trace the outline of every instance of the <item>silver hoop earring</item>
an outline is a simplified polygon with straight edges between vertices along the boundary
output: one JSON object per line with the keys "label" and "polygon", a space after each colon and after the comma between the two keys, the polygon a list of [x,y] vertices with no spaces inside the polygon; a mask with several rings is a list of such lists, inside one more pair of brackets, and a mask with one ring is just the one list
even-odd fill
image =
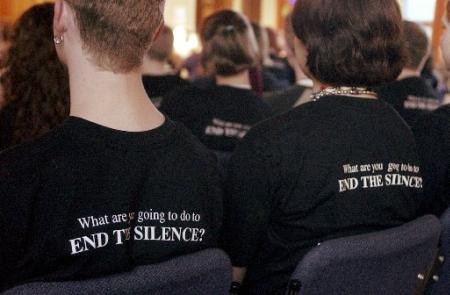
{"label": "silver hoop earring", "polygon": [[56,44],[57,46],[62,44],[64,40],[64,37],[62,36],[55,36],[54,39],[55,46]]}

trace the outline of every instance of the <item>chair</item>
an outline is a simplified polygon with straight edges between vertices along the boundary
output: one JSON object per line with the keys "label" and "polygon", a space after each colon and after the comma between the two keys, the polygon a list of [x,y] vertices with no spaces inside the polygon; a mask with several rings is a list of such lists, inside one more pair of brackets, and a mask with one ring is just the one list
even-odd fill
{"label": "chair", "polygon": [[442,232],[441,237],[441,248],[440,254],[443,258],[443,263],[438,273],[438,281],[430,286],[426,293],[429,295],[446,295],[450,294],[450,207],[441,217]]}
{"label": "chair", "polygon": [[440,233],[440,221],[434,216],[428,215],[398,227],[382,231],[336,239],[325,242],[311,250],[300,262],[291,278],[287,294],[316,295],[401,295],[421,294],[428,278],[428,274],[436,256]]}
{"label": "chair", "polygon": [[82,281],[32,283],[14,288],[4,293],[4,295],[37,295],[44,294],[48,295],[103,294],[130,294],[145,295],[149,294],[162,295],[186,295],[193,294],[197,295],[228,294],[231,282],[231,264],[227,255],[219,249],[209,249],[197,253],[179,257],[159,264],[136,267],[133,271],[110,276]]}

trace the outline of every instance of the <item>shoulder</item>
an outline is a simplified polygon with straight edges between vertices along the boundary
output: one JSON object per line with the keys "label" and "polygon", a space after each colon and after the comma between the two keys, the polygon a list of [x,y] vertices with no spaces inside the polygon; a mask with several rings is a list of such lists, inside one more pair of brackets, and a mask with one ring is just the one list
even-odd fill
{"label": "shoulder", "polygon": [[176,130],[176,139],[178,148],[181,152],[179,154],[179,161],[193,163],[191,162],[195,162],[196,166],[211,167],[216,167],[216,161],[214,156],[212,152],[207,149],[182,123],[173,122]]}
{"label": "shoulder", "polygon": [[41,173],[52,164],[53,157],[57,154],[63,152],[61,141],[56,131],[51,131],[42,137],[30,142],[5,150],[0,153],[0,193],[13,196],[17,196],[18,191],[22,192],[33,189],[36,185],[36,181]]}
{"label": "shoulder", "polygon": [[285,138],[289,137],[293,134],[298,137],[305,136],[309,133],[308,125],[317,115],[318,110],[313,103],[307,103],[284,113],[263,121],[254,126],[247,134],[244,139],[244,142],[253,143],[264,146],[269,142],[284,141]]}

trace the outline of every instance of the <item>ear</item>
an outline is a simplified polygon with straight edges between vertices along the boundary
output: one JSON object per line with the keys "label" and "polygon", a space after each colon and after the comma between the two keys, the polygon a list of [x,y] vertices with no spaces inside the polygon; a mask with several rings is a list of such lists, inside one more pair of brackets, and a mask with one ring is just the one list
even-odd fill
{"label": "ear", "polygon": [[153,40],[151,41],[155,41],[160,35],[163,31],[165,26],[165,24],[164,20],[162,20],[158,28],[153,37]]}
{"label": "ear", "polygon": [[64,9],[64,5],[63,0],[56,0],[55,3],[54,8],[53,29],[54,36],[59,36],[63,35],[66,30],[66,28],[63,19]]}

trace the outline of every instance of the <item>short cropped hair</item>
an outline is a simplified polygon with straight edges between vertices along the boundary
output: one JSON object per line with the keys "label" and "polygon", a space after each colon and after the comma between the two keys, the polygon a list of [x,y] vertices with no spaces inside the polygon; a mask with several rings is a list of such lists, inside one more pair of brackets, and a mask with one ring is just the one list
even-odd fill
{"label": "short cropped hair", "polygon": [[373,0],[369,1],[353,0],[298,0],[293,11],[292,20],[295,34],[305,46],[308,52],[307,65],[310,74],[321,82],[333,86],[369,87],[396,80],[404,65],[404,42],[401,12],[396,0]]}
{"label": "short cropped hair", "polygon": [[405,67],[407,68],[421,70],[421,67],[423,67],[424,62],[430,51],[430,46],[428,37],[423,29],[416,23],[408,21],[404,21],[404,31],[406,46],[406,63]]}
{"label": "short cropped hair", "polygon": [[129,72],[141,66],[144,55],[150,47],[153,37],[157,30],[163,19],[163,9],[164,0],[130,0],[122,1],[100,0],[64,0],[74,9],[76,16],[76,21],[80,32],[83,45],[83,49],[91,55],[96,65],[103,69],[115,72],[123,73]]}
{"label": "short cropped hair", "polygon": [[203,46],[202,59],[203,63],[207,69],[211,70],[215,74],[226,76],[234,75],[250,68],[257,64],[258,54],[257,46],[254,34],[249,22],[244,16],[236,12],[229,10],[223,10],[208,17],[205,21],[202,28],[201,34]]}
{"label": "short cropped hair", "polygon": [[154,41],[152,45],[147,54],[150,59],[161,61],[167,61],[170,57],[173,51],[174,37],[172,29],[168,26],[164,26],[161,31],[158,37]]}

